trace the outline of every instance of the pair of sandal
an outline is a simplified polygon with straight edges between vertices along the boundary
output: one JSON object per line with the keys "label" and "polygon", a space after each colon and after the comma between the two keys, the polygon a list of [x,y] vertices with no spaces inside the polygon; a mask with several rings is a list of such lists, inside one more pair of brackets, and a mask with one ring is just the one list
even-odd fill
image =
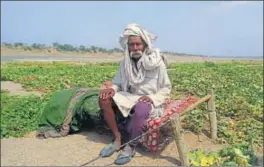
{"label": "pair of sandal", "polygon": [[[135,153],[135,149],[128,145],[126,145],[121,151],[114,163],[117,165],[123,165],[131,161],[131,160],[134,156],[136,152]],[[120,151],[116,149],[115,143],[110,143],[109,145],[101,150],[100,155],[102,157],[107,157],[111,156],[111,155],[115,153],[113,152]]]}

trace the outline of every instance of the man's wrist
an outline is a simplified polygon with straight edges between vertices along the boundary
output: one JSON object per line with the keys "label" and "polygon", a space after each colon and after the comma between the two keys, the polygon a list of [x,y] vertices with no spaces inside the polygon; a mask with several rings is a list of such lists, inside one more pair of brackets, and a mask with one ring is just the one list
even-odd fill
{"label": "man's wrist", "polygon": [[113,84],[110,88],[112,88],[116,93],[119,89],[119,87],[118,86]]}

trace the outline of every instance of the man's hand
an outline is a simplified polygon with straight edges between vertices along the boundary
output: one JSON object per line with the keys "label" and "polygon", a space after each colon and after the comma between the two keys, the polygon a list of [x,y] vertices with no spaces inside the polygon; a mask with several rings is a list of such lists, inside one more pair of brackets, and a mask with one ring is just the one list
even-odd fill
{"label": "man's hand", "polygon": [[109,99],[109,98],[114,96],[115,94],[115,90],[112,88],[105,88],[107,89],[102,89],[100,92],[100,93],[99,97],[103,99]]}
{"label": "man's hand", "polygon": [[149,103],[153,103],[152,99],[147,96],[144,96],[140,97],[138,101],[140,102]]}

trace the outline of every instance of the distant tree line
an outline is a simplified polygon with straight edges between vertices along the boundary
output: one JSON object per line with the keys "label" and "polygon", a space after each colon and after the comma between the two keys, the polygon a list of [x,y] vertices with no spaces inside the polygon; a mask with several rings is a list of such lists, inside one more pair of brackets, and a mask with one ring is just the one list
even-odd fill
{"label": "distant tree line", "polygon": [[84,52],[95,53],[110,53],[123,52],[123,50],[118,48],[108,49],[96,46],[86,46],[82,45],[78,46],[74,46],[70,44],[61,44],[57,42],[52,43],[52,45],[50,46],[43,44],[34,43],[30,45],[21,42],[11,43],[3,42],[1,45],[4,47],[12,49],[22,49],[26,51],[37,50],[49,50],[54,49],[58,51],[64,51],[77,52],[81,52],[86,53]]}
{"label": "distant tree line", "polygon": [[[92,45],[93,46],[83,46],[85,45],[74,46],[70,44],[61,44],[57,42],[52,43],[52,45],[51,46],[43,44],[34,43],[30,45],[20,42],[11,43],[3,42],[1,45],[7,48],[14,49],[22,49],[26,51],[37,50],[46,50],[50,51],[53,49],[57,50],[58,51],[67,51],[71,52],[88,53],[110,53],[108,54],[115,53],[119,53],[123,52],[123,50],[118,48],[108,49]],[[205,57],[202,55],[197,55],[192,54],[180,53],[175,52],[163,51],[162,54],[181,56],[198,56]]]}
{"label": "distant tree line", "polygon": [[163,54],[171,55],[178,56],[194,56],[207,57],[205,55],[193,54],[182,53],[176,52],[172,52],[164,51]]}

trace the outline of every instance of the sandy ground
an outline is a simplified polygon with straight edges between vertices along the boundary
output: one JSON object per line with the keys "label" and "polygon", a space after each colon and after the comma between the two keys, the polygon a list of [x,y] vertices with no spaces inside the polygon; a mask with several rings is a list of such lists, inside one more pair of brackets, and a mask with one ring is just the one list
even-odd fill
{"label": "sandy ground", "polygon": [[[50,61],[68,61],[96,63],[105,62],[117,62],[123,59],[123,54],[121,53],[115,53],[111,54],[105,53],[85,53],[63,52],[59,52],[55,50],[53,50],[50,52],[46,51],[48,50],[40,51],[37,50],[33,51],[15,50],[13,49],[1,48],[1,53],[2,57],[15,56],[14,60],[21,61],[45,61],[43,62]],[[233,60],[238,61],[263,61],[263,59],[257,58],[259,59],[243,58],[233,58],[221,57],[223,58],[207,56],[209,57],[191,56],[185,56],[165,55],[168,59],[169,63],[185,63],[202,62],[206,61],[217,62],[229,62]],[[24,56],[26,58],[21,59],[18,57],[22,57]],[[38,56],[39,58],[35,58],[33,57]]]}
{"label": "sandy ground", "polygon": [[6,90],[10,92],[14,95],[25,96],[32,94],[39,96],[41,96],[41,93],[36,91],[27,92],[25,89],[23,89],[21,84],[12,82],[10,81],[1,81],[1,90]]}
{"label": "sandy ground", "polygon": [[[21,56],[16,57],[11,59],[12,61],[23,62],[43,62],[48,63],[56,61],[59,62],[64,62],[77,64],[96,63],[109,63],[120,62],[123,58],[123,56],[104,55],[96,56],[92,56],[88,55],[90,56],[81,56],[77,57],[73,56],[52,56],[50,57],[40,56],[32,58],[30,56],[21,58],[17,58]],[[250,62],[257,61],[259,62],[264,60],[258,59],[247,59],[239,58],[235,59],[231,58],[222,58],[210,57],[206,58],[191,56],[187,57],[183,56],[172,56],[168,55],[165,57],[167,57],[169,64],[180,63],[192,63],[203,62],[208,61],[206,62],[223,63],[229,63],[233,61],[240,62]],[[4,64],[8,62],[8,61],[1,60],[1,64]]]}
{"label": "sandy ground", "polygon": [[[111,140],[110,136],[102,135],[91,131],[72,135],[62,138],[40,140],[32,137],[21,138],[3,139],[1,141],[1,165],[6,166],[54,166],[79,166],[97,157],[101,149],[107,145]],[[177,149],[175,142],[173,140],[160,155],[156,155],[153,153],[145,152],[140,148],[138,148],[134,159],[125,166],[137,166],[141,165],[146,166],[171,166],[180,165]],[[185,141],[188,149],[202,148],[208,150],[217,150],[222,147],[219,145],[215,145],[204,136],[205,140],[203,142],[199,142],[196,135],[189,133],[185,133]],[[106,158],[99,159],[87,165],[88,166],[108,166],[113,165],[114,161],[118,154],[116,152],[113,156]]]}

